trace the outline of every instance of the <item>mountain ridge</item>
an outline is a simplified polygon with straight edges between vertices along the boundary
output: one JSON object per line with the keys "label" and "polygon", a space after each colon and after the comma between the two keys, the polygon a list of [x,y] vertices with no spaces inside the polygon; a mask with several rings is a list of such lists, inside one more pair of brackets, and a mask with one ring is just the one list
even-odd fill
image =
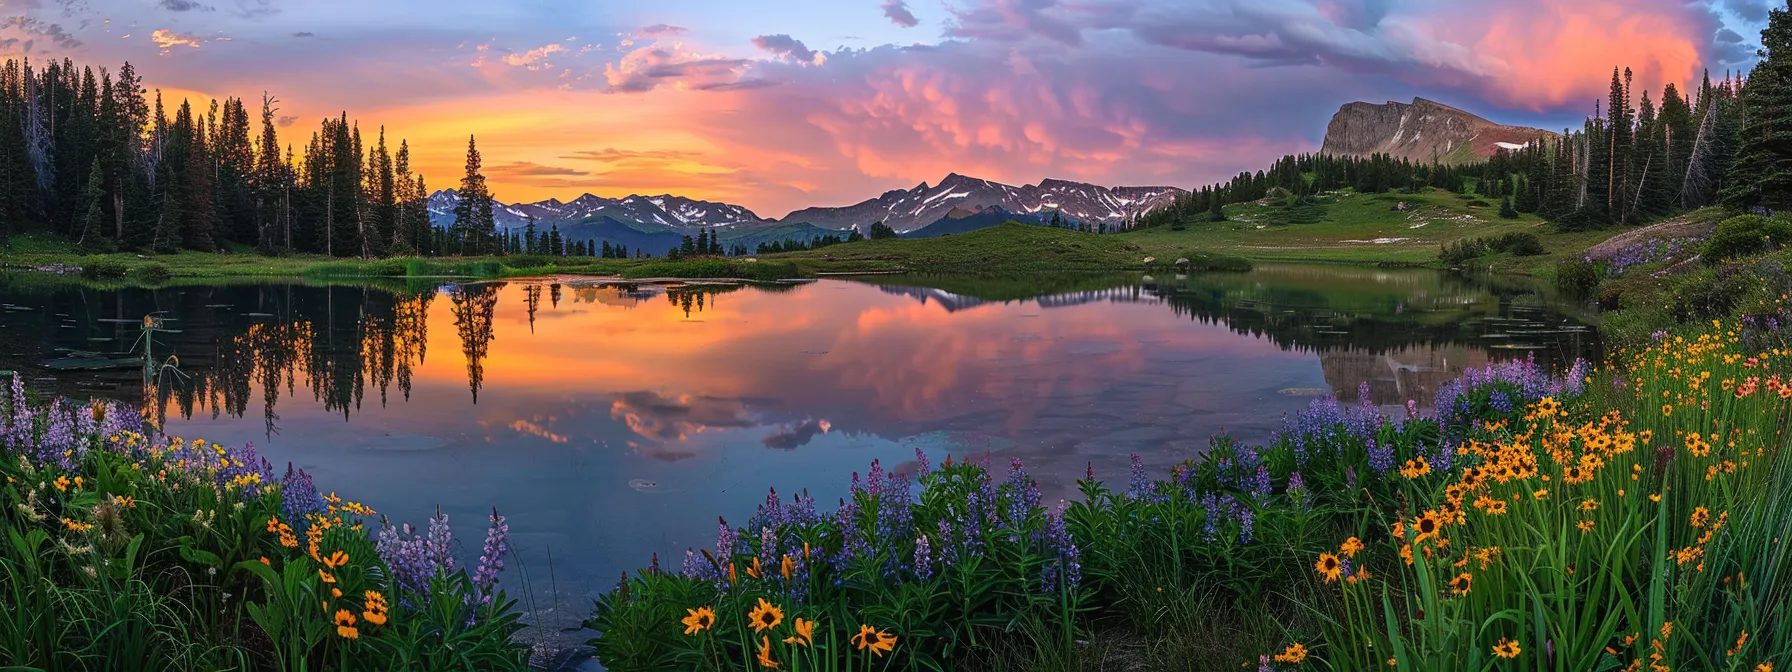
{"label": "mountain ridge", "polygon": [[1519,149],[1530,143],[1557,136],[1554,132],[1535,128],[1498,124],[1467,111],[1416,96],[1410,104],[1390,101],[1381,105],[1360,101],[1343,104],[1328,124],[1320,154],[1365,157],[1376,153],[1417,162],[1437,162],[1453,165],[1489,158],[1502,149]]}

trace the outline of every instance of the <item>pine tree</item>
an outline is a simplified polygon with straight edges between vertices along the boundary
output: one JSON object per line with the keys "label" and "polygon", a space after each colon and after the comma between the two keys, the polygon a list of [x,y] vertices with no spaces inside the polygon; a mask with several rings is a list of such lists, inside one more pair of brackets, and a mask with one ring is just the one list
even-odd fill
{"label": "pine tree", "polygon": [[489,253],[489,242],[495,237],[495,223],[493,217],[493,199],[486,187],[485,177],[480,173],[481,159],[474,137],[470,135],[466,163],[466,174],[462,179],[459,192],[460,200],[456,206],[454,222],[450,230],[450,243],[458,253],[472,255]]}
{"label": "pine tree", "polygon": [[1769,12],[1768,24],[1761,34],[1760,59],[1741,91],[1741,101],[1746,110],[1746,119],[1741,127],[1739,150],[1721,196],[1725,205],[1735,209],[1760,208],[1776,211],[1792,209],[1792,144],[1785,139],[1792,130],[1792,9],[1778,7]]}

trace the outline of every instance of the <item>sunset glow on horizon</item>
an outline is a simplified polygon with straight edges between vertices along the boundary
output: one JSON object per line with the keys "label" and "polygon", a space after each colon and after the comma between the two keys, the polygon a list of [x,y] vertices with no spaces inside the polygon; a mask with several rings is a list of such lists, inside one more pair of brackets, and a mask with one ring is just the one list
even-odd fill
{"label": "sunset glow on horizon", "polygon": [[846,205],[954,172],[1019,185],[1054,177],[1106,185],[1197,186],[1266,167],[1279,155],[1317,150],[1327,122],[1342,103],[1429,98],[1502,122],[1553,129],[1575,126],[1603,99],[1614,66],[1635,71],[1637,89],[1658,100],[1664,83],[1695,87],[1702,69],[1716,78],[1750,64],[1770,0],[1090,0],[948,0],[942,4],[883,0],[781,0],[765,3],[675,0],[646,4],[547,2],[513,5],[460,0],[351,3],[341,0],[145,0],[124,4],[73,0],[0,0],[0,58],[57,59],[112,69],[129,60],[172,111],[184,97],[203,111],[209,97],[240,96],[256,115],[263,91],[278,97],[281,142],[302,148],[323,118],[346,113],[370,140],[383,125],[391,147],[406,139],[431,190],[454,187],[463,171],[467,136],[476,134],[493,191],[504,202],[668,194],[740,204],[767,218],[814,205]]}

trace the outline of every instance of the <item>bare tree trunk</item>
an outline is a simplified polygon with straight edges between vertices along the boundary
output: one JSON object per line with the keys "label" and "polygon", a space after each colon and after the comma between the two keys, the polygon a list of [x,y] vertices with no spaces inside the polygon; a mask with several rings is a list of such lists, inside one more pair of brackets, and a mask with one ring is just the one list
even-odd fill
{"label": "bare tree trunk", "polygon": [[1695,206],[1695,197],[1698,205],[1703,205],[1703,197],[1708,186],[1703,167],[1711,136],[1714,132],[1714,119],[1717,113],[1717,107],[1713,105],[1708,107],[1695,138],[1695,143],[1687,162],[1687,168],[1680,193],[1681,207],[1690,209]]}
{"label": "bare tree trunk", "polygon": [[1622,225],[1627,224],[1628,215],[1640,208],[1640,199],[1646,183],[1647,176],[1653,157],[1651,156],[1646,160],[1642,171],[1642,175],[1637,184],[1636,193],[1631,206],[1620,223]]}
{"label": "bare tree trunk", "polygon": [[113,197],[114,218],[116,237],[121,244],[124,239],[124,222],[125,218],[122,192],[123,186],[123,181],[121,180],[118,191],[114,192]]}

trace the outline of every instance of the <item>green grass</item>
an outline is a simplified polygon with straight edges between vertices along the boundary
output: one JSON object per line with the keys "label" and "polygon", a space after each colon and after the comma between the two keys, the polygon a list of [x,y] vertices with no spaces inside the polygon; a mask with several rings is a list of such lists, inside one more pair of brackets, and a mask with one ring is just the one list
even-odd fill
{"label": "green grass", "polygon": [[1077,271],[1108,271],[1168,266],[1179,258],[1188,258],[1193,266],[1227,270],[1248,270],[1249,263],[1236,257],[1208,252],[1193,238],[1178,244],[1158,244],[1147,247],[1124,236],[1093,234],[1011,222],[998,226],[940,238],[868,240],[825,247],[821,249],[772,255],[766,257],[793,262],[806,272],[902,271],[988,275]]}

